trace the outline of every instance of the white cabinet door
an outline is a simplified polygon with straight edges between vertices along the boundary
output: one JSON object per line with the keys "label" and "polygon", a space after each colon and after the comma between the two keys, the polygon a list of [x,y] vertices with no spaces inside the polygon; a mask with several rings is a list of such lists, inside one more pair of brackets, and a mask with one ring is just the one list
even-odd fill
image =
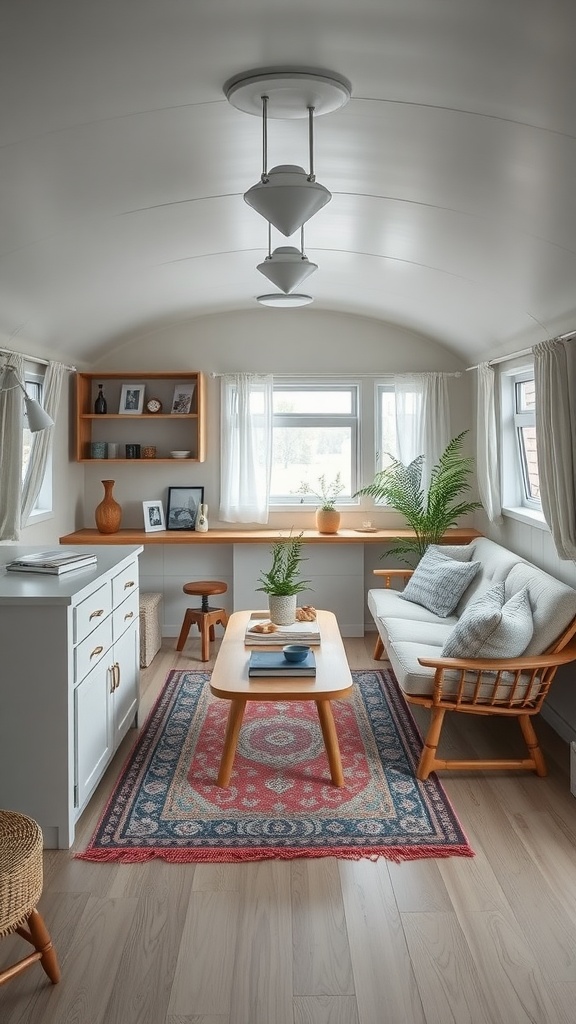
{"label": "white cabinet door", "polygon": [[111,670],[113,691],[110,703],[111,738],[114,751],[130,726],[137,712],[139,693],[139,624],[137,619],[115,643],[112,650],[113,666]]}
{"label": "white cabinet door", "polygon": [[82,808],[99,780],[112,754],[111,737],[109,727],[109,707],[111,676],[108,666],[108,658],[96,666],[74,690],[75,718],[75,807]]}

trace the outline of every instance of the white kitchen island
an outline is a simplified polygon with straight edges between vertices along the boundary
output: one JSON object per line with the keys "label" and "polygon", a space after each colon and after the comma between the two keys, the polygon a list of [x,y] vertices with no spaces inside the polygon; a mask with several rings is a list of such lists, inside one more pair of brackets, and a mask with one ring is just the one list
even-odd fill
{"label": "white kitchen island", "polygon": [[97,564],[58,576],[36,573],[7,572],[5,565],[16,557],[42,550],[37,546],[0,546],[0,807],[28,814],[42,826],[45,847],[67,849],[73,844],[76,823],[130,725],[135,724],[139,702],[139,557],[142,545],[77,547],[97,554]]}

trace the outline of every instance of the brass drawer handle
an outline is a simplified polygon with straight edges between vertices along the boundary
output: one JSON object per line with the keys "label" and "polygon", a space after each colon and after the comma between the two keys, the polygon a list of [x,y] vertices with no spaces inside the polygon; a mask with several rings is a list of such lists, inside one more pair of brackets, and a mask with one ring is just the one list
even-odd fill
{"label": "brass drawer handle", "polygon": [[124,622],[125,621],[132,618],[134,616],[134,612],[133,611],[129,611],[131,612],[125,614],[124,618]]}
{"label": "brass drawer handle", "polygon": [[96,617],[101,617],[104,613],[104,609],[97,609],[91,613],[89,617],[89,621]]}
{"label": "brass drawer handle", "polygon": [[127,581],[124,585],[124,589],[128,589],[135,586],[135,581]]}
{"label": "brass drawer handle", "polygon": [[120,666],[118,662],[113,664],[113,669],[115,681],[114,690],[120,687]]}
{"label": "brass drawer handle", "polygon": [[92,659],[92,657],[96,656],[102,653],[104,649],[102,645],[100,645],[95,648],[92,651],[90,655],[90,659]]}

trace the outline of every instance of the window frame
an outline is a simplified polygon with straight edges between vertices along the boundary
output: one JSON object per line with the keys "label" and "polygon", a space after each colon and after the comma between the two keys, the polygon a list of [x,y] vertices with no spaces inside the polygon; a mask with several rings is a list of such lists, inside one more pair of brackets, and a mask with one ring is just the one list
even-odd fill
{"label": "window frame", "polygon": [[[350,495],[339,495],[336,501],[337,506],[357,507],[360,501],[353,496],[360,486],[359,482],[361,471],[361,421],[362,399],[361,384],[359,380],[352,378],[345,380],[327,377],[308,377],[304,379],[281,375],[274,375],[273,388],[274,396],[287,391],[311,392],[316,391],[341,391],[351,394],[351,412],[343,414],[331,413],[273,413],[273,432],[276,427],[297,427],[308,428],[316,426],[333,427],[350,426]],[[273,511],[307,509],[318,507],[318,499],[316,495],[295,493],[287,495],[275,495],[269,493],[269,508]]]}
{"label": "window frame", "polygon": [[[23,528],[34,525],[48,519],[53,518],[54,511],[53,506],[53,455],[51,446],[48,456],[43,481],[34,506],[30,512],[26,521],[22,524]],[[28,396],[36,400],[42,405],[45,375],[45,371],[34,370],[25,364],[23,375],[24,387]],[[23,428],[27,430],[27,414],[25,404],[23,410]],[[24,466],[23,464],[22,484],[25,478]]]}
{"label": "window frame", "polygon": [[522,487],[522,506],[535,511],[542,511],[541,499],[530,496],[528,463],[526,449],[522,439],[522,428],[529,426],[535,427],[536,421],[536,409],[520,411],[518,399],[519,390],[518,385],[534,379],[534,368],[530,370],[525,370],[512,374],[514,427],[516,452],[520,470],[520,476]]}

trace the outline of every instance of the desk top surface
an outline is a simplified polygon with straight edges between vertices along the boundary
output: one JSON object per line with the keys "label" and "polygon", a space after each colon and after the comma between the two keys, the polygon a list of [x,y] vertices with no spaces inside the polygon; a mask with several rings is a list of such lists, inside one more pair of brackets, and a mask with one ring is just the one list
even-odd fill
{"label": "desk top surface", "polygon": [[[261,529],[216,529],[203,533],[192,531],[162,531],[146,533],[142,530],[122,529],[113,534],[102,534],[93,528],[86,528],[60,537],[60,543],[65,544],[80,545],[189,544],[215,544],[230,543],[234,544],[263,543],[271,543],[283,536],[301,532],[305,541],[323,544],[361,543],[366,544],[389,542],[414,536],[414,532],[409,529],[398,528],[390,529],[379,529],[374,532],[350,529],[340,529],[337,534],[319,534],[317,530]],[[445,536],[446,543],[467,544],[482,534],[477,530],[472,528],[455,528],[448,531]]]}

